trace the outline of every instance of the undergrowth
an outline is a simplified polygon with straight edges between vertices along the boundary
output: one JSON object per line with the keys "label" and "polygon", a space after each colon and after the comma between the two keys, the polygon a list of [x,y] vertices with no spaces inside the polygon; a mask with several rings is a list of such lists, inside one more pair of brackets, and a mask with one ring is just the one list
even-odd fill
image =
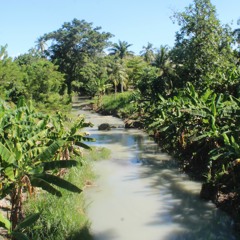
{"label": "undergrowth", "polygon": [[136,97],[134,92],[125,92],[121,93],[108,95],[103,96],[101,105],[100,110],[102,109],[110,114],[117,115],[122,118],[126,117],[132,114],[136,111],[135,102],[135,97]]}
{"label": "undergrowth", "polygon": [[[88,229],[89,229],[90,223],[85,213],[86,208],[83,194],[76,194],[65,190],[61,191],[63,196],[60,199],[55,196],[41,192],[30,198],[26,204],[25,203],[26,214],[33,212],[43,211],[40,218],[32,228],[27,229],[27,234],[31,240],[40,240],[44,239],[51,240],[77,240],[81,239],[88,240],[92,239]],[[84,186],[88,183],[94,180],[95,176],[92,170],[92,162],[100,159],[104,159],[108,158],[110,151],[104,148],[95,148],[94,146],[92,151],[85,152],[84,156],[81,160],[82,164],[70,170],[65,176],[65,178],[84,190]]]}

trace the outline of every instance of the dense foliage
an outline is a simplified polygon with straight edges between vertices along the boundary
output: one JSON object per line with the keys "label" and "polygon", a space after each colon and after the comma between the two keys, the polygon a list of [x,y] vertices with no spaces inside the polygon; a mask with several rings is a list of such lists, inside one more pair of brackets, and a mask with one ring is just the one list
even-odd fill
{"label": "dense foliage", "polygon": [[73,192],[80,193],[81,189],[69,182],[63,179],[59,175],[59,169],[72,167],[78,165],[77,161],[71,159],[76,155],[80,156],[81,152],[80,148],[90,148],[82,141],[88,141],[92,140],[78,130],[91,124],[85,123],[83,117],[77,121],[68,129],[64,128],[62,115],[59,113],[54,117],[36,112],[30,103],[25,102],[24,98],[19,98],[16,107],[11,107],[5,102],[1,100],[0,107],[0,130],[0,170],[1,176],[0,195],[1,199],[10,196],[10,219],[4,218],[0,213],[0,226],[7,229],[7,233],[16,239],[26,239],[22,232],[28,225],[33,223],[40,217],[40,212],[29,216],[25,220],[25,215],[23,211],[23,201],[28,195],[31,196],[34,192],[36,187],[44,190],[58,197],[63,196],[59,188],[66,189]]}
{"label": "dense foliage", "polygon": [[59,70],[64,73],[66,77],[65,81],[67,88],[68,94],[71,94],[72,90],[72,82],[81,82],[82,78],[81,73],[81,69],[84,67],[85,63],[91,61],[96,57],[102,54],[104,49],[108,44],[108,39],[112,36],[110,33],[100,32],[101,28],[99,27],[93,28],[91,23],[87,23],[85,20],[80,21],[75,19],[70,23],[64,23],[62,27],[56,31],[46,34],[41,38],[45,41],[51,40],[52,42],[51,46],[44,52],[53,62],[59,66]]}
{"label": "dense foliage", "polygon": [[[237,221],[239,216],[240,190],[239,180],[240,172],[240,150],[239,129],[240,125],[239,118],[240,114],[239,89],[240,72],[239,63],[239,54],[234,45],[237,39],[239,30],[232,31],[229,26],[222,26],[216,16],[216,10],[209,0],[195,0],[184,12],[175,14],[174,18],[182,28],[177,32],[175,46],[171,49],[163,45],[158,49],[154,49],[151,44],[144,48],[142,56],[147,65],[142,65],[136,56],[133,61],[128,59],[128,73],[131,74],[134,69],[134,76],[130,75],[135,90],[132,95],[135,105],[131,103],[135,108],[135,113],[131,110],[125,111],[124,115],[140,122],[137,126],[143,126],[158,142],[163,150],[179,159],[182,167],[186,171],[193,177],[200,179],[204,182],[201,194],[203,198],[210,199],[234,216]],[[114,99],[106,104],[104,99],[102,107],[110,112],[115,111],[120,115],[122,109],[117,106]],[[127,97],[118,102],[127,102]],[[123,108],[127,110],[126,104]]]}
{"label": "dense foliage", "polygon": [[[8,228],[9,234],[21,231],[17,224],[25,217],[21,212],[21,202],[19,196],[31,186],[39,186],[44,183],[43,189],[60,196],[60,192],[47,182],[56,184],[54,171],[47,161],[69,160],[70,155],[79,153],[73,149],[75,145],[88,147],[81,142],[87,138],[77,133],[77,129],[87,126],[82,119],[69,130],[64,129],[60,112],[53,118],[47,115],[38,114],[30,105],[22,100],[21,96],[31,100],[38,109],[57,109],[70,103],[72,93],[86,94],[97,99],[97,109],[105,110],[122,117],[131,117],[140,122],[149,133],[153,134],[163,149],[179,159],[184,169],[211,185],[216,190],[215,199],[222,194],[233,192],[234,200],[239,198],[240,151],[239,128],[239,106],[240,76],[238,44],[239,40],[239,29],[232,30],[229,26],[220,24],[216,10],[209,0],[195,0],[185,10],[174,14],[173,21],[179,24],[180,29],[176,34],[175,45],[171,48],[167,46],[154,47],[151,43],[147,43],[137,57],[130,49],[131,45],[125,41],[111,44],[109,40],[113,35],[107,32],[102,32],[100,27],[93,27],[92,23],[77,19],[64,23],[58,30],[45,34],[37,39],[37,48],[12,60],[8,55],[6,46],[0,47],[0,95],[3,100],[0,105],[0,148],[1,194],[3,198],[11,190],[13,204],[10,222],[0,216],[1,226]],[[104,94],[112,94],[106,101],[102,101]],[[236,206],[236,215],[239,211],[239,202]],[[37,220],[39,214],[29,217]],[[69,165],[76,163],[70,161]]]}

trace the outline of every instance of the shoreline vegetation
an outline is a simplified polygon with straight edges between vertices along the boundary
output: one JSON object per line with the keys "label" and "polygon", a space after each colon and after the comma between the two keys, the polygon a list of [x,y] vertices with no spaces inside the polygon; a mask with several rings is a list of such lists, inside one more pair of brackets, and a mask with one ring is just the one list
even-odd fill
{"label": "shoreline vegetation", "polygon": [[42,113],[33,107],[31,103],[27,101],[23,98],[19,98],[17,104],[7,102],[2,100],[0,103],[0,123],[2,131],[0,135],[1,180],[0,189],[1,196],[0,217],[0,235],[6,239],[20,240],[25,239],[79,239],[80,236],[86,239],[92,239],[88,231],[89,223],[84,212],[85,208],[84,198],[82,192],[86,187],[90,187],[94,179],[94,175],[91,169],[92,162],[101,159],[109,158],[110,151],[104,148],[88,147],[87,142],[95,141],[84,132],[84,128],[91,126],[91,123],[87,123],[83,117],[69,114],[66,116],[59,112],[48,114]]}
{"label": "shoreline vegetation", "polygon": [[[37,239],[60,240],[64,239],[71,240],[77,240],[81,239],[88,240],[92,240],[91,233],[88,231],[91,225],[85,212],[87,207],[85,198],[83,193],[79,194],[70,193],[66,190],[61,193],[63,194],[62,198],[57,199],[54,195],[46,195],[43,191],[27,201],[25,205],[26,213],[36,212],[44,209],[37,223],[26,230],[26,233],[29,239]],[[96,176],[92,169],[93,162],[103,159],[108,159],[111,153],[109,149],[98,147],[92,147],[92,150],[85,150],[83,153],[83,158],[81,159],[82,165],[71,169],[65,174],[64,179],[65,179],[75,184],[84,191],[85,188],[91,187],[94,182]]]}
{"label": "shoreline vegetation", "polygon": [[[177,159],[183,171],[187,173],[191,178],[202,181],[202,189],[198,196],[208,201],[212,201],[217,207],[224,211],[232,217],[235,223],[235,230],[240,233],[240,228],[239,209],[240,201],[238,193],[238,184],[235,180],[238,179],[238,162],[235,163],[232,175],[229,176],[229,172],[224,171],[218,175],[216,179],[211,179],[211,176],[205,175],[206,167],[202,166],[202,169],[200,168],[202,152],[201,151],[194,162],[192,157],[196,155],[196,147],[191,149],[187,148],[187,142],[183,145],[183,141],[187,141],[187,140],[187,136],[177,135],[175,132],[175,141],[166,146],[164,143],[164,135],[168,127],[162,122],[161,128],[167,128],[162,132],[158,129],[158,125],[151,126],[147,119],[151,118],[154,123],[153,115],[149,114],[150,107],[148,104],[147,108],[137,109],[133,107],[139,104],[136,99],[136,93],[132,92],[121,93],[103,96],[101,104],[97,107],[97,100],[95,100],[90,104],[93,106],[93,110],[104,115],[112,115],[123,119],[126,128],[137,128],[147,132],[159,145],[161,149]],[[206,161],[210,161],[211,155],[209,154],[217,148],[213,144],[210,149],[203,149],[202,147],[198,150],[205,152],[208,151],[206,156],[205,154]],[[172,119],[169,119],[167,125],[175,121],[176,126],[178,124],[173,116]],[[205,135],[201,132],[204,141],[209,141]],[[182,132],[189,124],[185,122],[186,126],[181,127]],[[185,107],[184,112],[188,112],[190,110]],[[199,137],[200,145],[198,146],[202,146],[202,141]],[[171,103],[165,102],[168,106],[170,108]],[[234,183],[231,179],[231,176],[235,178]],[[170,112],[171,116],[176,110],[171,111]],[[199,115],[194,112],[194,116]],[[163,98],[160,102],[164,102]],[[197,128],[196,124],[193,128]],[[166,139],[170,139],[168,135]],[[220,153],[217,157],[221,157]],[[213,167],[212,171],[216,171]],[[226,118],[227,114],[223,117]],[[194,96],[198,98],[200,96]],[[187,150],[187,156],[186,153],[186,148]]]}
{"label": "shoreline vegetation", "polygon": [[[124,119],[126,127],[141,128],[154,138],[163,150],[178,160],[183,170],[193,178],[199,179],[204,183],[200,195],[204,199],[211,200],[220,208],[227,212],[234,218],[236,229],[240,230],[240,56],[240,28],[233,29],[228,25],[222,24],[218,18],[216,9],[210,0],[195,0],[182,12],[173,12],[172,21],[179,25],[173,47],[160,45],[156,48],[149,41],[137,55],[130,50],[132,45],[126,41],[111,42],[112,34],[83,20],[74,19],[70,22],[66,22],[58,29],[40,36],[36,41],[37,45],[14,59],[8,56],[7,45],[0,47],[0,200],[8,198],[10,205],[4,213],[0,212],[0,235],[12,240],[27,239],[26,231],[43,216],[51,218],[51,214],[47,216],[36,206],[37,211],[27,216],[24,211],[25,194],[33,195],[37,188],[61,198],[63,195],[62,191],[68,191],[67,195],[82,193],[81,187],[70,177],[71,182],[62,178],[62,174],[66,170],[68,174],[81,163],[82,150],[91,148],[85,143],[94,140],[81,130],[91,125],[82,118],[72,119],[70,114],[71,108],[76,109],[80,106],[71,106],[73,95],[88,96],[92,99],[86,107],[104,114],[109,114]],[[50,232],[56,231],[57,227],[61,227],[65,236],[71,237],[58,222],[54,222]],[[42,223],[47,230],[48,225],[43,218]],[[39,231],[37,224],[32,231]]]}

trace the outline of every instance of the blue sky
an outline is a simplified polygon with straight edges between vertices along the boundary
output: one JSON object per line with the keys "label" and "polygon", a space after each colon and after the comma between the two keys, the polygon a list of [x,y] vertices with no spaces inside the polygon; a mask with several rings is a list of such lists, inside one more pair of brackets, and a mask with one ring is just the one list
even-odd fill
{"label": "blue sky", "polygon": [[[181,11],[194,1],[186,0],[96,0],[4,0],[0,0],[1,11],[0,18],[0,45],[8,45],[7,51],[11,57],[25,53],[31,48],[35,46],[36,39],[46,33],[59,29],[64,22],[70,22],[75,18],[80,20],[84,19],[88,22],[92,22],[94,27],[98,26],[102,27],[102,31],[110,32],[116,36],[110,40],[116,43],[118,40],[125,41],[132,44],[131,50],[138,54],[148,42],[152,43],[156,47],[160,47],[160,45],[169,45],[171,48],[174,44],[175,34],[180,28],[177,24],[174,24],[170,18],[174,11]],[[240,0],[211,0],[212,4],[216,6],[218,17],[224,25],[233,23],[232,27],[237,28],[237,19],[240,18]]]}

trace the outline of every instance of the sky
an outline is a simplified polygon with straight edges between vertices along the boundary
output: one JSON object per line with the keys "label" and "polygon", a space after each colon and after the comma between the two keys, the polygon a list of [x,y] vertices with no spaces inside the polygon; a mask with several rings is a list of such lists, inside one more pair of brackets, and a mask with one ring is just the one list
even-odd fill
{"label": "sky", "polygon": [[[101,31],[113,33],[114,37],[110,39],[112,42],[125,41],[132,45],[129,49],[138,54],[148,42],[152,43],[157,49],[162,45],[174,46],[175,33],[181,28],[170,19],[174,12],[181,12],[194,1],[187,0],[107,0],[13,0],[0,0],[1,11],[0,16],[0,46],[8,45],[7,50],[9,56],[14,57],[28,52],[29,49],[35,47],[37,38],[45,34],[59,29],[64,22],[70,22],[75,18],[86,21],[93,24],[93,27],[102,27]],[[230,24],[233,29],[238,28],[237,21],[240,17],[240,0],[211,0],[217,11],[217,16],[220,20],[222,24]]]}

